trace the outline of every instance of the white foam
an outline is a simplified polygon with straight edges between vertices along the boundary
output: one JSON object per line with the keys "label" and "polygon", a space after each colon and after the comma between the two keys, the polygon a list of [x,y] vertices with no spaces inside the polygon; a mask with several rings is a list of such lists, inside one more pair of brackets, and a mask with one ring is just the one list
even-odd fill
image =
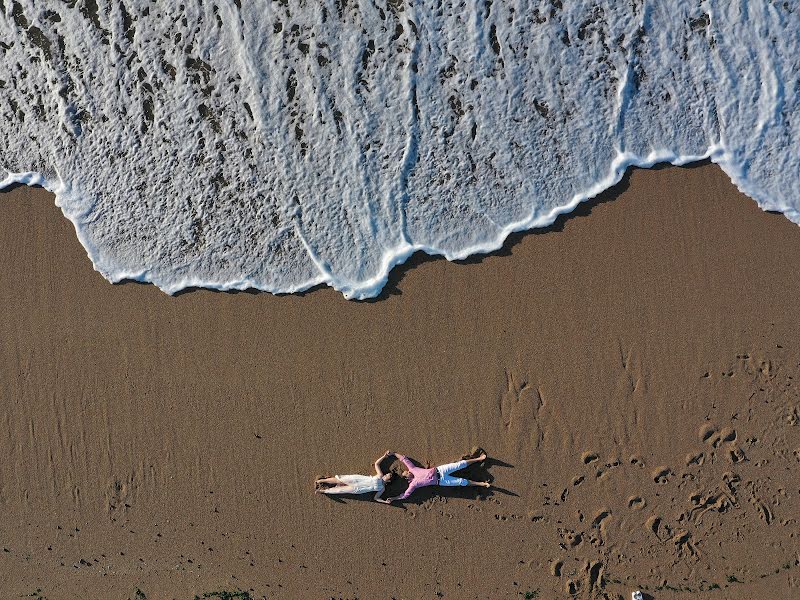
{"label": "white foam", "polygon": [[392,268],[418,250],[455,260],[499,249],[510,233],[543,226],[619,181],[627,167],[712,159],[764,209],[779,211],[800,224],[800,113],[800,16],[793,4],[726,0],[586,3],[477,1],[335,0],[245,3],[232,0],[187,4],[136,1],[75,4],[19,0],[0,4],[6,15],[0,21],[0,162],[6,173],[0,187],[15,182],[42,185],[53,192],[97,270],[112,282],[127,279],[152,282],[169,294],[191,286],[291,293],[325,283],[352,299],[378,296]]}

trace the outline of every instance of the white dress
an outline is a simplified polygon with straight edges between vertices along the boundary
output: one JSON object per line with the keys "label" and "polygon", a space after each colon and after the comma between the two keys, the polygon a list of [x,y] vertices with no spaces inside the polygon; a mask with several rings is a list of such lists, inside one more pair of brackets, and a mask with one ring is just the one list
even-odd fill
{"label": "white dress", "polygon": [[372,492],[376,493],[381,492],[385,489],[384,482],[381,477],[355,474],[349,475],[337,475],[335,477],[352,488],[346,491],[341,490],[341,488],[330,488],[325,490],[326,493],[348,493],[359,494]]}

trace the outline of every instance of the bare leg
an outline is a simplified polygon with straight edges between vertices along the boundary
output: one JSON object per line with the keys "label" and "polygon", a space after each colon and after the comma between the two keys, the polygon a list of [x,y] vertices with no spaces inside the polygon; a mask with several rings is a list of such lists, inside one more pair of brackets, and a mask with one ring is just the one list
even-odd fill
{"label": "bare leg", "polygon": [[482,482],[470,480],[465,480],[467,481],[469,486],[483,487],[488,489],[492,486],[489,482]]}
{"label": "bare leg", "polygon": [[330,477],[326,478],[321,478],[316,480],[314,484],[322,484],[339,485],[345,483],[335,477]]}
{"label": "bare leg", "polygon": [[344,482],[335,477],[329,477],[325,478],[320,478],[315,481],[315,493],[325,493],[329,489],[333,489],[344,485]]}
{"label": "bare leg", "polygon": [[347,494],[356,493],[356,490],[351,486],[347,484],[341,484],[326,488],[316,489],[317,493],[330,494]]}

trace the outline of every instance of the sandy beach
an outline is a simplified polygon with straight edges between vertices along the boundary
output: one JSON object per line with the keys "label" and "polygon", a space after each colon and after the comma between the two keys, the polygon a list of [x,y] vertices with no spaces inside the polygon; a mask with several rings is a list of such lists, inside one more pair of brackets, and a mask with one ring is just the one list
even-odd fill
{"label": "sandy beach", "polygon": [[[800,598],[800,399],[794,379],[800,376],[800,229],[781,215],[764,213],[714,165],[634,171],[617,187],[546,230],[514,237],[502,252],[463,264],[418,257],[396,271],[381,300],[350,303],[328,288],[297,296],[193,291],[170,298],[149,284],[111,285],[96,272],[49,192],[22,187],[0,194],[0,391],[0,598],[183,600],[224,590],[247,592],[249,598],[323,599],[626,598],[638,588],[654,599]],[[472,489],[420,494],[397,506],[314,495],[313,480],[318,475],[369,471],[373,459],[390,449],[433,464],[455,460],[479,445],[494,459],[470,472],[498,487],[489,493]]]}

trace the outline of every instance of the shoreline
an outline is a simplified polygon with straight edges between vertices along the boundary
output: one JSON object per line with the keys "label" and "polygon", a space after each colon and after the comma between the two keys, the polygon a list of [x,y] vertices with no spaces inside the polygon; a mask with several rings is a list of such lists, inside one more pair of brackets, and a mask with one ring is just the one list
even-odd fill
{"label": "shoreline", "polygon": [[[255,291],[279,296],[309,293],[323,287],[328,287],[339,292],[348,300],[368,301],[382,298],[384,286],[391,282],[393,272],[402,267],[416,255],[422,254],[433,259],[444,259],[450,262],[465,263],[504,253],[509,240],[517,236],[538,232],[546,232],[557,226],[557,222],[574,214],[584,205],[591,204],[599,197],[615,197],[635,170],[658,170],[671,167],[684,168],[696,168],[713,164],[722,170],[738,190],[759,205],[773,203],[761,197],[752,187],[748,189],[739,173],[741,169],[731,165],[722,146],[712,144],[703,155],[676,156],[670,152],[654,152],[644,158],[626,154],[619,155],[611,165],[607,176],[586,191],[578,193],[564,205],[560,205],[538,219],[533,215],[528,219],[505,226],[493,241],[469,248],[452,257],[437,249],[404,241],[404,246],[382,260],[382,273],[354,288],[351,283],[336,283],[307,246],[310,257],[320,272],[320,280],[303,284],[291,290],[280,290],[264,287],[249,279],[220,283],[193,279],[185,280],[168,288],[162,286],[145,270],[138,273],[118,273],[109,279],[97,265],[96,252],[79,226],[62,207],[62,213],[72,223],[78,238],[94,268],[113,284],[132,282],[151,284],[170,296],[200,289],[224,292]],[[7,172],[7,176],[0,184],[0,193],[24,185],[44,189],[56,195],[56,205],[60,207],[56,186],[49,186],[43,175],[34,172],[16,173]],[[780,212],[790,221],[789,213],[794,209],[786,208]]]}

